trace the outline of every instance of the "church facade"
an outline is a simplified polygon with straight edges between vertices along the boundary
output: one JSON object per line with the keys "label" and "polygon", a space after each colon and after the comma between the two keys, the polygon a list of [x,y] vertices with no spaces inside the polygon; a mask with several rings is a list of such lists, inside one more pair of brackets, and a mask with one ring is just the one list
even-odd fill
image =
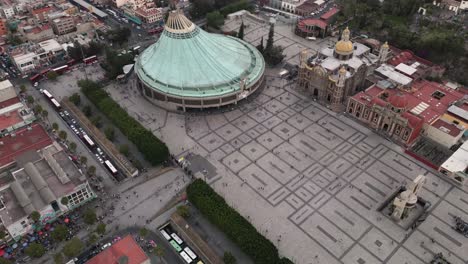
{"label": "church facade", "polygon": [[373,72],[376,64],[386,62],[389,52],[389,47],[387,43],[383,44],[378,55],[372,54],[369,47],[360,43],[353,43],[350,39],[350,30],[347,28],[343,31],[341,39],[336,43],[334,48],[326,47],[313,56],[308,50],[301,52],[298,79],[298,87],[307,91],[315,99],[319,102],[327,106],[334,111],[339,112],[344,111],[348,98],[356,93],[365,89],[366,76]]}

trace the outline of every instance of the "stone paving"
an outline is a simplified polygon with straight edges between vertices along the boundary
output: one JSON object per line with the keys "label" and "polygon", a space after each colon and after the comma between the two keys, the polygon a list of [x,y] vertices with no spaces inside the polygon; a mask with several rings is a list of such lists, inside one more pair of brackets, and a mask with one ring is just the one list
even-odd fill
{"label": "stone paving", "polygon": [[[402,149],[345,116],[333,113],[309,99],[274,76],[278,69],[266,73],[268,86],[250,104],[243,104],[228,112],[206,112],[202,115],[192,114],[182,115],[170,113],[151,105],[140,96],[135,95],[132,83],[124,86],[115,85],[108,90],[113,98],[123,105],[127,105],[130,113],[135,117],[149,112],[156,117],[159,128],[151,130],[166,141],[172,153],[176,155],[194,154],[214,168],[204,179],[237,210],[278,247],[281,254],[290,258],[296,263],[354,263],[361,264],[388,263],[392,264],[411,263],[429,263],[435,253],[442,252],[451,263],[465,263],[468,258],[468,240],[450,227],[454,225],[453,216],[460,216],[468,220],[468,190],[457,187],[436,175],[436,173],[405,155]],[[420,195],[431,203],[427,219],[415,229],[405,230],[375,209],[398,187],[412,180],[419,174],[427,175],[427,181]],[[294,51],[287,51],[292,63],[303,46],[328,45],[328,39],[318,42],[296,41],[289,27],[278,25],[276,35],[294,42],[288,47],[296,47]],[[251,23],[245,39],[254,42],[269,33],[260,24]],[[145,118],[142,123],[149,128],[152,126],[151,118]],[[234,28],[241,21],[232,21],[226,26]]]}

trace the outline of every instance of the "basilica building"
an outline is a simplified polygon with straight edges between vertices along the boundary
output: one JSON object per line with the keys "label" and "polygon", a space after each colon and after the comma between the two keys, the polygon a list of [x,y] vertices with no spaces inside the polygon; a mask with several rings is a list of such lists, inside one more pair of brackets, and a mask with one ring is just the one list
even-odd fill
{"label": "basilica building", "polygon": [[387,43],[381,45],[379,53],[375,54],[371,53],[369,47],[360,43],[353,43],[350,39],[350,32],[347,27],[342,33],[341,39],[336,43],[334,47],[327,47],[315,54],[311,54],[308,50],[301,52],[299,69],[298,86],[308,92],[319,102],[329,107],[334,111],[340,112],[345,110],[345,106],[349,97],[366,88],[366,77],[373,72],[378,65],[385,62],[388,58],[389,54],[389,47]]}

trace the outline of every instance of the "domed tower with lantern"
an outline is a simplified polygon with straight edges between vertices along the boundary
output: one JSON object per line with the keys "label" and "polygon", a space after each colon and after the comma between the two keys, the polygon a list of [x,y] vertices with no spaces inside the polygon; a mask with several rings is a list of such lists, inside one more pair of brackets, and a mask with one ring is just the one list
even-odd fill
{"label": "domed tower with lantern", "polygon": [[297,84],[299,88],[306,90],[310,95],[320,103],[324,104],[334,111],[339,112],[343,110],[347,100],[347,98],[366,88],[365,83],[366,76],[374,64],[378,63],[378,57],[370,52],[370,48],[360,43],[353,43],[351,37],[351,31],[346,27],[342,32],[340,40],[336,42],[334,46],[324,48],[318,52],[310,52],[303,51],[300,56],[299,75]]}

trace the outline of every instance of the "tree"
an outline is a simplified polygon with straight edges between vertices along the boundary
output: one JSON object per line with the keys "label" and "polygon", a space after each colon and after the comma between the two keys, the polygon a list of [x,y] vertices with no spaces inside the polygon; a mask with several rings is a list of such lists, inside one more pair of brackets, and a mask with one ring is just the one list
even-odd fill
{"label": "tree", "polygon": [[69,101],[70,101],[77,106],[79,106],[81,101],[80,95],[78,93],[74,93],[69,97]]}
{"label": "tree", "polygon": [[23,83],[20,87],[20,92],[22,93],[26,92],[26,87]]}
{"label": "tree", "polygon": [[38,114],[38,115],[42,113],[43,109],[41,105],[38,104],[34,106],[34,112]]}
{"label": "tree", "polygon": [[59,129],[59,125],[58,124],[54,122],[52,125],[52,128],[57,131]]}
{"label": "tree", "polygon": [[65,206],[68,206],[69,202],[69,201],[68,197],[64,196],[61,200],[61,204]]}
{"label": "tree", "polygon": [[80,163],[82,164],[86,164],[87,162],[87,157],[85,156],[81,156],[80,159]]}
{"label": "tree", "polygon": [[51,233],[52,238],[56,241],[61,241],[65,240],[68,234],[68,230],[66,226],[59,224],[61,225],[57,225]]}
{"label": "tree", "polygon": [[271,50],[273,48],[274,40],[274,24],[271,24],[270,27],[267,41],[266,46],[264,50],[267,52]]}
{"label": "tree", "polygon": [[141,228],[139,231],[139,235],[142,237],[146,237],[148,235],[149,231],[145,228]]}
{"label": "tree", "polygon": [[69,145],[70,150],[73,152],[76,150],[77,144],[74,142],[70,142]]}
{"label": "tree", "polygon": [[93,225],[97,220],[96,214],[94,210],[90,208],[87,208],[84,213],[83,218],[85,223],[89,225]]}
{"label": "tree", "polygon": [[47,78],[50,80],[54,81],[58,78],[58,74],[54,71],[49,71],[47,74]]}
{"label": "tree", "polygon": [[165,252],[163,248],[160,246],[156,246],[154,249],[154,253],[158,258],[159,256],[159,258],[161,262],[163,255],[164,257]]}
{"label": "tree", "polygon": [[103,67],[106,72],[106,76],[110,79],[115,79],[118,75],[123,74],[123,66],[134,63],[134,57],[133,53],[129,53],[123,54],[118,52],[118,51],[108,48],[107,48],[105,53],[106,55],[106,59],[105,63]]}
{"label": "tree", "polygon": [[242,20],[238,34],[237,38],[238,36],[238,38],[243,40],[244,34],[244,26],[245,28],[244,23]]}
{"label": "tree", "polygon": [[64,262],[64,258],[62,253],[60,252],[54,255],[54,263],[57,264],[63,264]]}
{"label": "tree", "polygon": [[77,237],[73,237],[63,248],[63,253],[67,256],[71,258],[76,256],[80,254],[84,247],[84,245],[82,241],[78,238]]}
{"label": "tree", "polygon": [[90,117],[92,115],[92,111],[90,106],[89,105],[85,105],[83,108],[83,114],[84,112],[85,116]]}
{"label": "tree", "polygon": [[98,128],[101,127],[101,117],[97,115],[97,116],[92,117],[90,120],[92,124]]}
{"label": "tree", "polygon": [[9,43],[13,46],[15,46],[21,44],[23,43],[21,42],[23,42],[19,36],[9,33],[7,38]]}
{"label": "tree", "polygon": [[89,237],[88,241],[88,245],[92,245],[96,243],[98,239],[98,236],[94,233],[92,233]]}
{"label": "tree", "polygon": [[30,95],[29,94],[26,98],[28,104],[30,104],[30,105],[34,103],[34,98]]}
{"label": "tree", "polygon": [[184,218],[188,218],[190,215],[189,208],[185,205],[181,205],[176,208],[177,213]]}
{"label": "tree", "polygon": [[62,131],[59,131],[59,136],[62,140],[66,140],[67,138],[67,134],[64,130],[60,130]]}
{"label": "tree", "polygon": [[48,111],[44,109],[43,111],[42,109],[41,116],[48,121]]}
{"label": "tree", "polygon": [[106,138],[110,140],[110,141],[114,141],[115,137],[115,131],[113,127],[111,126],[109,126],[105,128],[104,132],[106,136]]}
{"label": "tree", "polygon": [[119,149],[120,153],[128,157],[130,152],[129,153],[129,148],[128,144],[123,144],[119,146]]}
{"label": "tree", "polygon": [[6,234],[4,230],[0,230],[0,240],[3,240],[6,236]]}
{"label": "tree", "polygon": [[101,223],[98,224],[96,230],[96,232],[100,235],[101,235],[105,234],[106,230],[106,224],[105,224],[101,222]]}
{"label": "tree", "polygon": [[9,260],[2,257],[0,257],[0,264],[11,264],[13,263]]}
{"label": "tree", "polygon": [[224,24],[224,16],[218,11],[213,11],[215,12],[211,12],[206,15],[207,23],[208,26],[213,28],[217,29]]}
{"label": "tree", "polygon": [[37,211],[33,211],[30,215],[31,220],[34,222],[38,222],[41,216],[39,212]]}
{"label": "tree", "polygon": [[234,256],[231,252],[225,251],[227,252],[224,252],[223,258],[223,262],[226,264],[236,264],[237,262],[236,258]]}
{"label": "tree", "polygon": [[263,35],[261,39],[261,40],[258,46],[256,47],[261,54],[263,54],[264,50],[264,42]]}
{"label": "tree", "polygon": [[280,46],[274,46],[273,48],[269,50],[265,50],[264,55],[264,57],[267,63],[273,66],[278,64],[282,62],[285,56],[284,54],[283,56],[283,48]]}
{"label": "tree", "polygon": [[87,171],[88,175],[94,175],[96,171],[96,167],[92,165],[90,166],[89,166]]}
{"label": "tree", "polygon": [[29,245],[25,250],[25,253],[29,256],[33,258],[38,258],[42,257],[45,253],[46,251],[43,245],[35,242],[34,242],[30,244]]}

